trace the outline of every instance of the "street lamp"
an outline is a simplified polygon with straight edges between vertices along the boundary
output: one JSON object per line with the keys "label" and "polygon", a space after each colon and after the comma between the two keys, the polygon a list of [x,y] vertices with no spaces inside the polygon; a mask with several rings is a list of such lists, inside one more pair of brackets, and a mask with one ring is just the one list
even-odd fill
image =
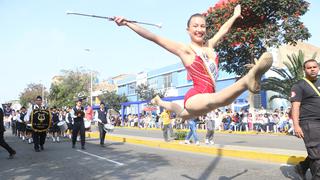
{"label": "street lamp", "polygon": [[[93,103],[93,99],[92,95],[93,89],[93,74],[91,69],[89,69],[90,73],[90,104],[92,108]],[[83,50],[87,51],[85,52],[89,52],[92,50],[88,48],[87,48]]]}

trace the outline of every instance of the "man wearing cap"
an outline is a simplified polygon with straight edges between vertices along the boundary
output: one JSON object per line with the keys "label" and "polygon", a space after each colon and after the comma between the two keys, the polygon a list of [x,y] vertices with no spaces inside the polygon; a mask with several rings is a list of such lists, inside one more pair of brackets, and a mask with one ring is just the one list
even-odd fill
{"label": "man wearing cap", "polygon": [[82,106],[82,99],[78,99],[76,103],[76,105],[73,109],[71,113],[71,117],[73,118],[74,125],[73,123],[72,138],[72,148],[75,148],[76,140],[77,140],[77,136],[80,130],[81,148],[83,150],[85,150],[85,131],[84,120],[85,112],[84,114],[84,109]]}
{"label": "man wearing cap", "polygon": [[[44,150],[44,146],[47,134],[47,130],[41,131],[35,131],[34,128],[36,127],[33,127],[32,137],[33,139],[34,144],[34,148],[36,152],[40,152],[40,148],[42,150]],[[34,110],[45,109],[46,109],[42,104],[43,101],[41,96],[37,96],[35,101],[35,105],[32,106],[30,110],[29,108],[27,115],[25,117],[25,122],[30,122],[31,117],[34,111]],[[46,121],[51,121],[49,120],[48,120]]]}

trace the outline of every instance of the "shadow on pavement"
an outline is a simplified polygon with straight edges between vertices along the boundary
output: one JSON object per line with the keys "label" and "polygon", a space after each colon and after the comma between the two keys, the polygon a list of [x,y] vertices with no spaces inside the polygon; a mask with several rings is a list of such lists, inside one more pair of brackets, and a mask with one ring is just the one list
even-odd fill
{"label": "shadow on pavement", "polygon": [[[220,149],[218,149],[218,152],[216,157],[210,164],[203,172],[199,178],[194,178],[189,176],[185,174],[181,175],[183,177],[190,180],[205,180],[210,179],[212,173],[214,173],[214,169],[216,168],[220,161],[222,156],[222,150]],[[234,175],[234,176],[229,177],[223,176],[219,177],[219,180],[230,180],[242,175],[248,172],[247,168],[246,170],[244,170],[244,171]],[[229,174],[231,173],[229,172],[225,172]]]}
{"label": "shadow on pavement", "polygon": [[[182,174],[181,176],[187,179],[194,180],[203,180],[210,179],[210,177],[214,177],[215,176],[210,174],[214,173],[214,169],[216,168],[220,161],[222,156],[222,150],[220,149],[218,149],[218,151],[217,155],[213,161],[210,164],[202,173],[200,176],[201,177],[195,178],[191,177],[185,174]],[[229,177],[223,176],[219,177],[219,180],[222,180],[233,179],[244,174],[248,172],[247,168],[246,170],[244,170],[244,171],[234,175],[234,176]],[[228,174],[230,174],[229,171]]]}
{"label": "shadow on pavement", "polygon": [[215,158],[210,164],[203,172],[199,178],[193,178],[188,175],[184,174],[181,175],[181,176],[191,180],[204,180],[209,178],[211,174],[214,170],[218,164],[221,158],[222,154],[222,150],[220,149],[218,149],[218,152],[216,157]]}
{"label": "shadow on pavement", "polygon": [[234,175],[230,177],[223,176],[219,177],[219,180],[231,180],[244,174],[248,172],[248,171],[246,168],[244,171]]}
{"label": "shadow on pavement", "polygon": [[198,179],[201,180],[208,179],[209,176],[210,178],[210,174],[214,172],[214,170],[219,163],[219,161],[221,160],[222,152],[222,151],[219,147],[218,152],[216,158],[212,161],[208,167],[206,168]]}
{"label": "shadow on pavement", "polygon": [[[150,174],[163,166],[167,166],[169,162],[155,153],[149,152],[138,153],[130,149],[130,147],[119,148],[116,146],[122,146],[124,143],[110,143],[106,140],[106,147],[102,148],[96,144],[87,143],[85,152],[93,154],[102,157],[102,158],[98,158],[81,153],[71,148],[71,143],[69,142],[54,143],[50,142],[46,142],[44,152],[34,152],[33,148],[33,144],[26,144],[16,137],[6,135],[6,140],[17,152],[17,156],[12,160],[6,160],[7,152],[1,149],[0,152],[0,169],[1,179],[13,179],[34,180],[39,179],[54,180],[69,179],[67,180],[78,179],[143,179],[146,174]],[[124,165],[120,166],[104,159],[103,158],[107,159],[123,163]],[[77,147],[78,149],[80,145],[78,142]]]}

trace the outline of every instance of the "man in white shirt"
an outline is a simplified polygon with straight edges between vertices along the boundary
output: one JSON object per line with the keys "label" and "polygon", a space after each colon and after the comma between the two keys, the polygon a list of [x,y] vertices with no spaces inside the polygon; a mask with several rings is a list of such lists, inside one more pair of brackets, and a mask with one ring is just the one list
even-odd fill
{"label": "man in white shirt", "polygon": [[78,99],[76,103],[76,105],[73,109],[71,113],[71,117],[73,118],[74,125],[73,123],[72,138],[72,148],[75,148],[77,138],[79,131],[80,133],[81,145],[81,149],[84,150],[85,150],[85,131],[84,120],[85,112],[84,114],[84,109],[82,106],[82,99]]}

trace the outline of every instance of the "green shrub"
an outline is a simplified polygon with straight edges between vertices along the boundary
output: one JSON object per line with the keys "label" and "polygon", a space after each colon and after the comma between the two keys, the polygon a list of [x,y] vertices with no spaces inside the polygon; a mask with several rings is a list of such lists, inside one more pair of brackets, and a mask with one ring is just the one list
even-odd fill
{"label": "green shrub", "polygon": [[184,140],[186,138],[187,134],[187,132],[185,131],[179,131],[175,132],[174,136],[175,134],[175,140]]}

